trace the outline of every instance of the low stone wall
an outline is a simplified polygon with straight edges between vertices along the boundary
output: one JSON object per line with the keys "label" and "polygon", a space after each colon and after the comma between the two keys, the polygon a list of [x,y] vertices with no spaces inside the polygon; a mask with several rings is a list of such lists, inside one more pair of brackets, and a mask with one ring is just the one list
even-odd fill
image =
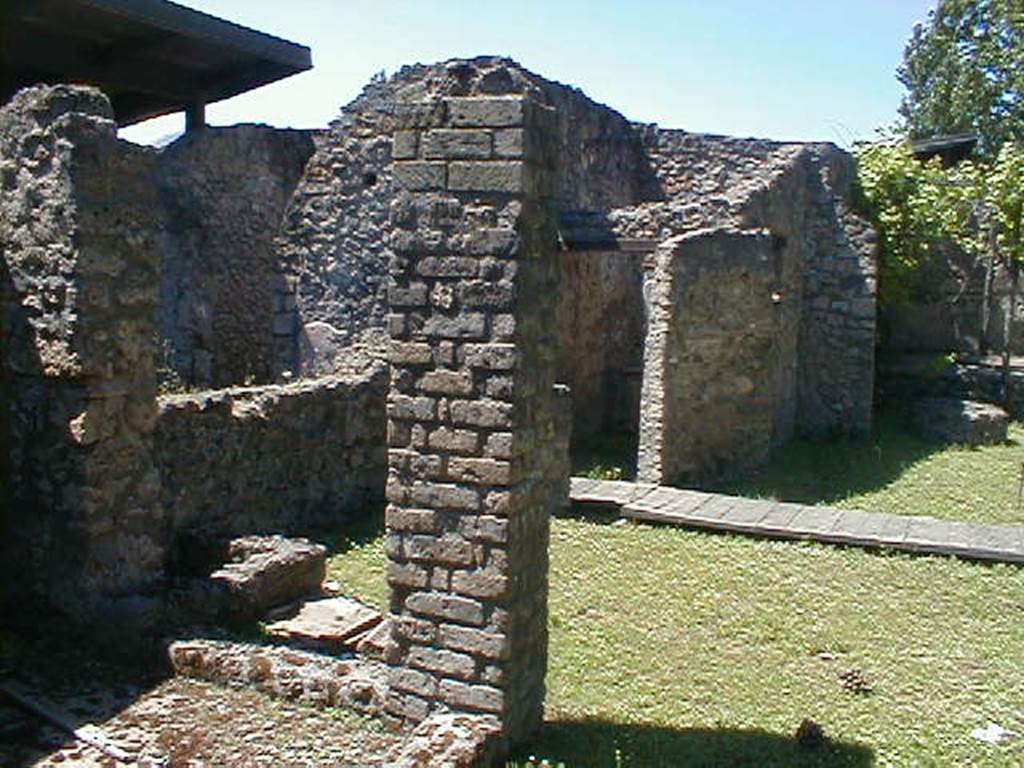
{"label": "low stone wall", "polygon": [[310,527],[333,524],[383,496],[386,469],[385,428],[386,366],[376,362],[359,374],[257,388],[238,388],[160,397],[156,436],[156,456],[162,479],[162,501],[176,531],[193,531],[212,536],[229,536],[257,532],[308,532]]}

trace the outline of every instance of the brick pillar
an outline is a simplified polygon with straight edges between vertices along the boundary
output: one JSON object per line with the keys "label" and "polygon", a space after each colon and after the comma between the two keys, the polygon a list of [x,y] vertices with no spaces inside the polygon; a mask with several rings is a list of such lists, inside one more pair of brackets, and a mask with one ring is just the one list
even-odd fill
{"label": "brick pillar", "polygon": [[549,516],[567,495],[566,440],[557,438],[561,404],[554,390],[555,340],[553,318],[557,287],[552,164],[555,130],[553,111],[525,97],[463,97],[397,106],[393,173],[398,192],[391,209],[393,259],[390,290],[391,377],[389,397],[388,573],[393,621],[391,714],[415,721],[440,708],[494,714],[510,740],[517,741],[541,723],[547,652],[547,591]]}

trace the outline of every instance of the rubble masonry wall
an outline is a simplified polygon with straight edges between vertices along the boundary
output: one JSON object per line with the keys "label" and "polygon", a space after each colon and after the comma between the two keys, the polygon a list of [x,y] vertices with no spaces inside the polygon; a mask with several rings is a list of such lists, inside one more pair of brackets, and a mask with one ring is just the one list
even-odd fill
{"label": "rubble masonry wall", "polygon": [[161,498],[174,531],[213,540],[253,533],[307,534],[319,528],[334,527],[382,503],[386,468],[385,427],[386,366],[379,362],[361,373],[301,381],[293,384],[219,390],[160,396],[155,455],[162,482]]}
{"label": "rubble masonry wall", "polygon": [[157,181],[162,221],[159,231],[160,277],[158,372],[165,387],[180,384],[203,388],[269,383],[281,371],[280,348],[295,341],[294,299],[277,256],[276,243],[288,203],[314,147],[310,132],[277,129],[256,125],[240,125],[227,128],[209,127],[186,134],[160,151]]}
{"label": "rubble masonry wall", "polygon": [[24,89],[0,109],[0,248],[3,264],[3,374],[11,401],[4,407],[11,439],[7,456],[12,491],[7,532],[0,550],[8,597],[42,599],[80,618],[111,607],[118,598],[147,588],[161,576],[167,526],[159,500],[159,476],[152,455],[156,411],[152,344],[157,293],[158,254],[155,243],[153,153],[117,140],[110,103],[97,91],[72,85]]}

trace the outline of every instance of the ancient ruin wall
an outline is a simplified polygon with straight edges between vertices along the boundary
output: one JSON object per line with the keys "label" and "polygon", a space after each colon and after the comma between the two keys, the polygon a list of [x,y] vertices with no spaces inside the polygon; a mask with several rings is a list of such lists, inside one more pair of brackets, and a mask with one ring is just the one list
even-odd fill
{"label": "ancient ruin wall", "polygon": [[782,245],[767,232],[707,230],[667,241],[649,260],[644,281],[650,316],[647,344],[638,469],[641,480],[669,484],[711,477],[761,462],[779,439],[778,431],[791,416],[796,396],[795,383],[786,371],[797,333],[795,312],[784,304],[782,297],[800,289],[785,279],[795,274],[785,266]]}
{"label": "ancient ruin wall", "polygon": [[563,251],[558,254],[560,281],[555,325],[560,337],[559,381],[570,386],[573,403],[572,437],[579,441],[600,432],[635,433],[638,425],[646,318],[644,313],[642,254],[619,251]]}
{"label": "ancient ruin wall", "polygon": [[291,334],[278,337],[277,368],[304,376],[317,376],[335,372],[353,345],[363,346],[366,355],[383,357],[387,308],[388,217],[393,191],[391,176],[391,139],[382,117],[371,109],[350,105],[321,137],[290,202],[283,227],[276,243],[279,269],[290,292],[278,325]]}
{"label": "ancient ruin wall", "polygon": [[[443,94],[464,96],[504,93],[526,94],[556,110],[559,143],[555,187],[561,209],[598,209],[631,204],[658,193],[637,132],[621,115],[588,99],[580,91],[542,79],[504,58],[484,57],[404,68],[387,81],[371,83],[357,100],[346,106],[321,141],[293,197],[277,247],[287,283],[294,287],[294,339],[280,338],[279,367],[309,376],[334,370],[345,349],[357,344],[370,354],[381,354],[387,309],[387,265],[392,253],[388,240],[387,218],[395,189],[392,181],[394,106]],[[279,317],[282,329],[289,321]]]}
{"label": "ancient ruin wall", "polygon": [[552,323],[557,282],[552,173],[555,126],[551,112],[530,99],[510,96],[490,98],[452,97],[396,107],[395,182],[402,190],[392,208],[392,285],[389,293],[392,373],[389,400],[388,571],[394,627],[389,659],[393,665],[391,713],[415,721],[442,707],[496,715],[509,739],[518,740],[541,723],[547,648],[547,572],[549,515],[567,494],[567,443],[558,437],[564,413],[554,389],[556,351]]}
{"label": "ancient ruin wall", "polygon": [[275,241],[281,229],[284,212],[314,145],[309,132],[274,129],[253,124],[189,132],[160,152],[158,180],[162,210],[159,327],[162,340],[159,365],[162,377],[169,386],[179,382],[198,387],[217,387],[268,382],[277,371],[279,339],[291,343],[294,337],[294,297],[278,264]]}
{"label": "ancient ruin wall", "polygon": [[636,125],[634,129],[641,140],[654,180],[654,191],[628,205],[621,206],[607,212],[608,226],[616,237],[653,239],[660,242],[681,234],[707,228],[744,226],[744,210],[751,197],[768,190],[776,179],[794,165],[806,145],[694,133],[648,125]]}
{"label": "ancient ruin wall", "polygon": [[805,145],[797,162],[762,193],[753,195],[745,207],[744,218],[748,225],[769,227],[790,245],[799,242],[803,251],[799,342],[796,350],[798,391],[796,428],[802,434],[819,438],[868,435],[872,421],[877,272],[874,230],[851,208],[855,168],[852,157],[831,145]]}
{"label": "ancient ruin wall", "polygon": [[282,386],[229,389],[160,397],[156,436],[156,457],[162,480],[162,501],[175,532],[215,539],[259,532],[307,533],[314,528],[334,525],[364,512],[370,505],[382,503],[386,466],[384,405],[387,385],[387,367],[378,362],[359,374],[329,377]]}
{"label": "ancient ruin wall", "polygon": [[853,211],[851,197],[856,168],[851,157],[828,144],[813,148],[818,183],[811,186],[809,233],[815,242],[814,259],[809,263],[805,279],[804,306],[799,346],[800,426],[802,432],[816,437],[865,436],[870,433],[872,421],[877,305],[876,235],[867,220]]}
{"label": "ancient ruin wall", "polygon": [[3,259],[5,328],[3,370],[10,396],[11,453],[8,457],[13,489],[9,532],[0,551],[6,571],[4,586],[49,602],[82,619],[91,618],[118,596],[144,589],[161,575],[165,524],[159,501],[159,476],[152,458],[155,386],[151,348],[157,292],[152,153],[118,141],[109,101],[95,89],[57,85],[23,90],[0,110],[0,247]]}

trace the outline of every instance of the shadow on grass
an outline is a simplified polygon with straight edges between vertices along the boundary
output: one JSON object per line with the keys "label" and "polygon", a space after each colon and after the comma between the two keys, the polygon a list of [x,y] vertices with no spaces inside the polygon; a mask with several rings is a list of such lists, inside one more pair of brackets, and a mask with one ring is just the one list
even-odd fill
{"label": "shadow on grass", "polygon": [[573,475],[593,477],[597,479],[610,479],[633,480],[636,476],[637,435],[633,433],[621,432],[602,432],[573,443],[571,447],[571,463]]}
{"label": "shadow on grass", "polygon": [[665,768],[683,766],[690,768],[727,766],[731,768],[784,766],[796,768],[839,767],[859,768],[874,764],[874,752],[864,745],[828,740],[816,746],[802,746],[792,736],[751,729],[678,729],[640,724],[630,725],[598,720],[548,722],[531,741],[514,751],[509,765],[526,768],[545,758],[553,767],[563,763],[567,768]]}
{"label": "shadow on grass", "polygon": [[382,503],[367,506],[361,513],[337,526],[327,529],[321,529],[306,535],[310,538],[327,547],[329,557],[342,554],[371,542],[381,537],[385,529],[384,506]]}
{"label": "shadow on grass", "polygon": [[923,438],[912,431],[902,413],[891,411],[879,414],[870,438],[861,440],[840,440],[826,442],[796,439],[776,451],[767,464],[744,477],[705,483],[700,487],[704,490],[729,494],[811,504],[832,503],[854,495],[875,491],[888,486],[912,466],[947,447],[943,444]]}
{"label": "shadow on grass", "polygon": [[554,512],[553,517],[560,519],[564,519],[600,525],[608,525],[618,522],[623,524],[623,519],[618,505],[595,503],[573,503]]}

